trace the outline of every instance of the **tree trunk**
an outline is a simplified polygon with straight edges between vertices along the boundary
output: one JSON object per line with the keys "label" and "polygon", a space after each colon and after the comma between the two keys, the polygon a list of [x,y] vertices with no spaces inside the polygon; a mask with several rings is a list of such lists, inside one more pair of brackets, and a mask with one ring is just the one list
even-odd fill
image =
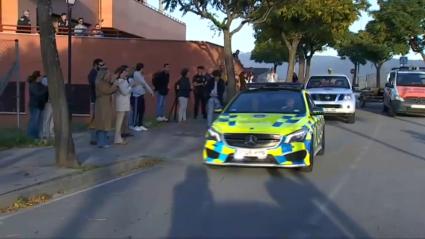
{"label": "tree trunk", "polygon": [[298,72],[298,76],[299,82],[304,83],[305,81],[305,74],[306,60],[304,56],[304,54],[299,54],[299,61],[298,65],[299,67]]}
{"label": "tree trunk", "polygon": [[374,64],[376,68],[376,87],[380,88],[381,84],[381,70],[383,63],[376,63]]}
{"label": "tree trunk", "polygon": [[289,82],[293,82],[294,66],[295,66],[297,50],[298,50],[298,46],[301,40],[302,36],[297,36],[290,40],[286,35],[285,33],[282,33],[282,38],[286,45],[288,49],[288,68],[286,81]]}
{"label": "tree trunk", "polygon": [[227,76],[227,97],[226,101],[229,102],[236,94],[236,83],[235,76],[234,61],[232,53],[232,46],[231,48],[232,41],[232,37],[229,30],[223,30],[224,40],[224,50],[225,68]]}
{"label": "tree trunk", "polygon": [[307,57],[306,60],[306,68],[305,77],[305,81],[306,81],[310,78],[311,64],[312,57]]}
{"label": "tree trunk", "polygon": [[54,29],[52,25],[51,18],[52,9],[51,6],[51,0],[38,0],[38,17],[40,29],[40,37],[41,53],[44,70],[47,74],[48,82],[49,96],[51,100],[53,111],[53,116],[55,136],[55,148],[56,164],[61,167],[74,167],[79,165],[75,152],[70,125],[70,120],[67,100],[64,85],[64,81],[57,49]]}
{"label": "tree trunk", "polygon": [[358,65],[359,65],[356,61],[354,64],[354,72],[353,76],[352,83],[353,86],[357,84],[357,79]]}

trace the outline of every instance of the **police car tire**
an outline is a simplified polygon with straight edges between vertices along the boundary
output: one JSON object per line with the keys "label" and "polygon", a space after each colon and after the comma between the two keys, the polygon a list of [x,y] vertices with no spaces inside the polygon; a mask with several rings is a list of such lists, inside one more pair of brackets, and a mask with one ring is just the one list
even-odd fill
{"label": "police car tire", "polygon": [[321,145],[321,149],[318,153],[318,155],[324,155],[325,153],[325,143],[326,145],[325,136],[325,131],[323,128],[322,140]]}
{"label": "police car tire", "polygon": [[308,166],[299,168],[300,171],[303,172],[312,172],[313,170],[315,158],[314,149],[314,141],[313,143],[314,137],[311,138],[313,138],[311,144],[311,148],[309,153],[310,155],[310,165]]}

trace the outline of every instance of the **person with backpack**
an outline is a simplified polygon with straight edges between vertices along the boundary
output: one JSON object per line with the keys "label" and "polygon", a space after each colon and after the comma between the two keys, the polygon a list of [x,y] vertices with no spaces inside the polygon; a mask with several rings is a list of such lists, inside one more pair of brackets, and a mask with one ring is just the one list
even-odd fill
{"label": "person with backpack", "polygon": [[48,100],[48,91],[47,87],[42,84],[41,81],[42,79],[40,71],[34,71],[33,74],[28,77],[29,87],[29,103],[30,117],[27,132],[28,136],[34,139],[39,139],[40,133],[40,128],[42,117],[42,112]]}
{"label": "person with backpack", "polygon": [[154,89],[156,95],[157,101],[157,106],[156,111],[157,121],[160,122],[165,122],[169,120],[165,117],[165,108],[166,100],[169,90],[168,86],[169,84],[170,75],[169,73],[170,69],[170,65],[166,63],[163,67],[163,70],[155,74],[152,81],[153,81]]}
{"label": "person with backpack", "polygon": [[189,97],[190,97],[191,87],[190,81],[187,75],[188,75],[189,70],[187,68],[183,68],[181,72],[181,78],[177,81],[176,86],[176,94],[178,98],[178,104],[179,108],[178,113],[178,122],[186,121],[187,119],[187,108]]}
{"label": "person with backpack", "polygon": [[212,72],[213,78],[210,78],[207,83],[206,87],[206,91],[209,97],[207,105],[207,118],[208,126],[211,126],[213,121],[214,116],[214,112],[222,109],[223,105],[223,99],[225,88],[225,83],[223,79],[221,77],[222,74],[220,70],[216,70]]}

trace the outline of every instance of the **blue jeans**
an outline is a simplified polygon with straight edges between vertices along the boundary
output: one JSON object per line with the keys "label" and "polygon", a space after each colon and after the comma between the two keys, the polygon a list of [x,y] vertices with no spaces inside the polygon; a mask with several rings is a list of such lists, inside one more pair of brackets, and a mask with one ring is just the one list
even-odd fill
{"label": "blue jeans", "polygon": [[39,131],[41,120],[41,110],[37,108],[31,107],[30,110],[30,117],[27,132],[28,136],[35,139],[38,139],[40,135],[39,136]]}
{"label": "blue jeans", "polygon": [[106,131],[101,130],[97,130],[96,133],[97,145],[98,147],[102,147],[108,145],[109,145],[108,138],[108,132]]}
{"label": "blue jeans", "polygon": [[214,114],[216,109],[221,108],[222,108],[221,105],[220,101],[215,97],[211,97],[208,99],[207,106],[207,122],[209,127],[211,126],[214,120]]}
{"label": "blue jeans", "polygon": [[166,95],[162,95],[157,92],[156,93],[157,104],[156,109],[156,116],[159,117],[165,117],[165,109]]}

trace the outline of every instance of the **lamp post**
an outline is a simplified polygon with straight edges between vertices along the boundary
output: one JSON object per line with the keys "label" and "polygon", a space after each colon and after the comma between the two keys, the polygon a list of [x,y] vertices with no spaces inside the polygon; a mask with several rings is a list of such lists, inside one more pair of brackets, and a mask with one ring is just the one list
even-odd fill
{"label": "lamp post", "polygon": [[68,15],[67,13],[68,23],[68,82],[69,88],[71,85],[71,80],[72,56],[72,41],[71,43],[72,29],[71,23],[72,17],[72,8],[74,5],[76,1],[77,0],[65,0],[67,5]]}

